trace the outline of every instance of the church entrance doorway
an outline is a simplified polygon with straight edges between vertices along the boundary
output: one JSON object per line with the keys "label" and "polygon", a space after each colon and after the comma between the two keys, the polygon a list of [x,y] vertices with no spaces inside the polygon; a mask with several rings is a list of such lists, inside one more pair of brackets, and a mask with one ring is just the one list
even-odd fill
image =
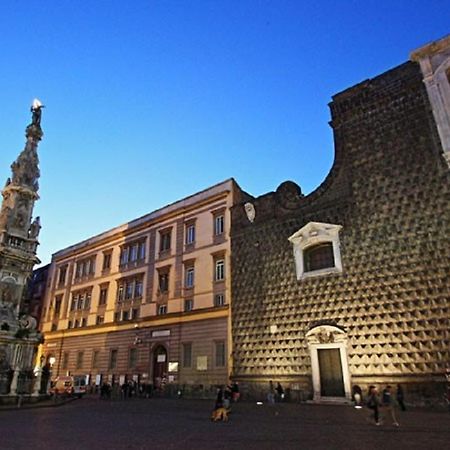
{"label": "church entrance doorway", "polygon": [[331,348],[329,349],[318,349],[319,368],[320,374],[321,396],[324,397],[342,397],[345,395],[341,362],[340,351],[338,348]]}
{"label": "church entrance doorway", "polygon": [[312,381],[315,401],[345,401],[351,398],[351,392],[350,377],[347,359],[347,334],[341,329],[331,325],[323,325],[312,328],[306,335],[311,357]]}

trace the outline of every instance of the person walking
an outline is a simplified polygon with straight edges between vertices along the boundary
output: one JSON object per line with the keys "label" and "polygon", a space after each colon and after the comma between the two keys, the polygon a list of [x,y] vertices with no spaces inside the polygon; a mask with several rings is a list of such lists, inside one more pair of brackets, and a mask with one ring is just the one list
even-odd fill
{"label": "person walking", "polygon": [[393,425],[398,427],[400,425],[399,424],[396,419],[394,406],[391,391],[391,386],[389,385],[383,390],[382,397],[382,405],[384,409],[390,416],[392,420]]}
{"label": "person walking", "polygon": [[397,402],[403,412],[404,410],[405,412],[406,408],[404,402],[404,392],[402,387],[401,384],[397,384],[397,389],[396,396]]}
{"label": "person walking", "polygon": [[375,425],[377,426],[381,425],[379,414],[379,410],[380,402],[377,388],[374,386],[370,386],[369,391],[367,403],[367,407],[373,410],[373,417],[375,421]]}
{"label": "person walking", "polygon": [[272,381],[270,381],[269,384],[269,391],[267,395],[267,399],[269,404],[271,405],[275,404],[275,389]]}
{"label": "person walking", "polygon": [[240,397],[239,386],[237,382],[236,381],[232,384],[231,388],[232,394],[232,398],[233,402],[237,402],[238,401]]}
{"label": "person walking", "polygon": [[279,402],[283,401],[285,394],[284,395],[284,390],[279,381],[277,384],[276,390],[277,394],[277,398]]}
{"label": "person walking", "polygon": [[362,391],[360,386],[358,385],[354,385],[353,388],[353,396],[355,404],[355,408],[360,409],[362,408],[361,403],[362,405]]}

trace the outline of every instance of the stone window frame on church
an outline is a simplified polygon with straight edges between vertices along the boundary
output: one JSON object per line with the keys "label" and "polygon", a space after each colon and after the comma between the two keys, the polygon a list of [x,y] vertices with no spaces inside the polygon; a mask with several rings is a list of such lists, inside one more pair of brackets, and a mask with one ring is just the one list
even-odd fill
{"label": "stone window frame on church", "polygon": [[443,150],[443,155],[450,168],[450,35],[439,40],[426,45],[412,52],[411,59],[419,63],[423,75],[423,79],[430,102],[437,127]]}
{"label": "stone window frame on church", "polygon": [[[342,228],[341,225],[317,222],[310,222],[288,238],[293,246],[297,280],[330,274],[341,273],[343,269],[340,250],[340,246],[339,233]],[[329,253],[328,249],[332,250],[332,256],[320,255],[320,261],[318,261],[318,253],[325,250]],[[312,263],[311,259],[314,255],[316,262]],[[329,263],[328,268],[325,262]]]}

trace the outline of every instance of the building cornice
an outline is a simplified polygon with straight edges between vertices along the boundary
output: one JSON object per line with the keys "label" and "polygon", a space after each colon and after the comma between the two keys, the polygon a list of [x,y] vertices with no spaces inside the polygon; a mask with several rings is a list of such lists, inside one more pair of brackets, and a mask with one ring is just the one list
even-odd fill
{"label": "building cornice", "polygon": [[148,227],[153,224],[160,222],[190,211],[203,205],[214,201],[233,191],[234,180],[231,178],[204,190],[138,218],[107,231],[54,253],[52,256],[52,261],[64,259],[77,253],[81,250],[86,251],[112,240],[130,235]]}

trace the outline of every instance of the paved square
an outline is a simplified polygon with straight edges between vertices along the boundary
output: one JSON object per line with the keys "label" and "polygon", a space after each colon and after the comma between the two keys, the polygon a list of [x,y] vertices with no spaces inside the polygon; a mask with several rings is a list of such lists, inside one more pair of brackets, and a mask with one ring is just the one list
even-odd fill
{"label": "paved square", "polygon": [[349,406],[336,406],[293,404],[282,404],[271,407],[267,405],[258,406],[254,403],[240,403],[234,406],[228,423],[211,423],[210,418],[213,402],[204,400],[132,399],[125,401],[105,401],[94,398],[86,398],[58,407],[0,411],[0,446],[1,450],[12,449],[183,449],[327,449],[418,449],[425,450],[449,448],[450,438],[450,414],[425,411],[408,411],[398,414],[400,427],[396,428],[388,424],[376,428],[368,418],[370,411],[366,409],[356,410]]}

